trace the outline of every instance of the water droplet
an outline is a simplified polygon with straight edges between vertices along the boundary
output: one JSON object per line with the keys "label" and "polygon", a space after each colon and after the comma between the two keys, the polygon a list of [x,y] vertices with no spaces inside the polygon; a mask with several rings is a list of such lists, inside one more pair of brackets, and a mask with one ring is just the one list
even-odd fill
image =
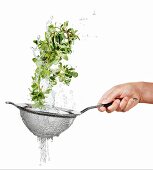
{"label": "water droplet", "polygon": [[95,10],[92,15],[96,15],[96,14]]}
{"label": "water droplet", "polygon": [[40,39],[40,35],[38,35],[37,38],[38,42]]}

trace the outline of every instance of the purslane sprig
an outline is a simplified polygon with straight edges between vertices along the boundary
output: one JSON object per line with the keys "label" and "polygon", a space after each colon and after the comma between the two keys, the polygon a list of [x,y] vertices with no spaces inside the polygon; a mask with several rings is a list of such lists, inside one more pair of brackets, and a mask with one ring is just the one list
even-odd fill
{"label": "purslane sprig", "polygon": [[[38,39],[33,41],[37,47],[38,53],[32,60],[36,64],[36,68],[34,74],[32,78],[32,84],[30,90],[30,95],[35,107],[39,108],[43,108],[45,104],[45,100],[47,97],[47,95],[51,93],[53,87],[59,82],[61,82],[67,85],[69,85],[72,79],[72,78],[76,78],[78,75],[74,68],[64,63],[69,60],[69,57],[72,52],[72,47],[74,43],[75,40],[79,39],[79,37],[77,34],[77,30],[72,29],[74,28],[69,28],[68,21],[67,21],[65,22],[59,26],[58,27],[56,23],[48,25],[47,31],[45,32],[45,36],[44,40],[42,40]],[[43,87],[42,82],[44,81],[48,82],[47,83],[47,87]]]}

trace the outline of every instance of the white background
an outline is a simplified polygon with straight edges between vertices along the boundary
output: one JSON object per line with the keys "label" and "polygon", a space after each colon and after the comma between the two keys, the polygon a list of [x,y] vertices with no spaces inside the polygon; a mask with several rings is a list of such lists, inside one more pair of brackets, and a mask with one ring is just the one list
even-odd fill
{"label": "white background", "polygon": [[[111,114],[101,113],[96,110],[89,111],[76,119],[71,127],[57,138],[50,144],[50,149],[51,161],[40,167],[39,164],[39,153],[38,144],[36,138],[25,126],[20,118],[19,111],[14,107],[4,103],[8,100],[18,102],[27,102],[29,89],[31,82],[31,78],[34,68],[31,60],[33,56],[32,52],[30,48],[33,44],[32,41],[39,35],[43,35],[46,28],[46,23],[52,15],[60,21],[70,20],[82,34],[89,34],[89,38],[83,38],[75,44],[72,62],[76,66],[80,76],[73,82],[71,87],[74,91],[78,110],[80,110],[87,106],[96,104],[103,93],[114,85],[127,82],[138,81],[144,81],[153,82],[153,1],[131,0],[102,1],[98,0],[83,1],[37,0],[26,0],[22,1],[18,0],[6,0],[0,2],[0,76],[1,80],[0,87],[0,168],[102,168],[153,168],[153,106],[146,104],[140,104],[127,113],[117,113],[115,112]],[[79,18],[89,18],[83,25],[79,25]],[[95,10],[96,15],[93,14]]]}

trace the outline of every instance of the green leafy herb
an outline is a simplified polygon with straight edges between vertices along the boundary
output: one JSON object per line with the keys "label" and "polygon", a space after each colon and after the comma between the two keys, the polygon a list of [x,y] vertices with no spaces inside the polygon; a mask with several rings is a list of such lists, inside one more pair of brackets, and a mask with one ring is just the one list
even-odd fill
{"label": "green leafy herb", "polygon": [[[71,81],[72,78],[76,78],[78,75],[74,68],[68,65],[64,64],[65,62],[69,60],[69,57],[72,52],[72,47],[74,43],[75,40],[79,39],[78,35],[77,34],[77,30],[72,29],[74,28],[69,28],[68,21],[65,22],[59,26],[56,25],[58,24],[50,24],[47,29],[44,40],[42,40],[38,39],[33,41],[35,44],[38,51],[38,55],[37,55],[32,59],[33,61],[36,65],[36,69],[32,78],[32,84],[30,89],[30,93],[31,99],[34,103],[34,106],[39,108],[43,108],[45,104],[45,100],[47,97],[47,95],[51,93],[53,87],[59,82],[61,82],[67,85],[69,85]],[[42,84],[42,80],[48,82],[48,86],[43,88]]]}

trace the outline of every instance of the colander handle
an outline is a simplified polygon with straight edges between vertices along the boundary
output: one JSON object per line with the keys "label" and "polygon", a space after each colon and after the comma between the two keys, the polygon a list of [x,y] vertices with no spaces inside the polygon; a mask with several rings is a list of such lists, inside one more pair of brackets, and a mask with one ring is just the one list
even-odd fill
{"label": "colander handle", "polygon": [[[111,102],[106,104],[100,104],[93,106],[88,107],[82,110],[81,113],[81,114],[91,109],[102,107],[106,107],[106,108],[112,105],[114,101]],[[115,98],[118,99],[121,101],[123,99],[121,98]]]}
{"label": "colander handle", "polygon": [[11,104],[15,106],[16,107],[20,107],[18,105],[12,102],[8,101],[4,102],[7,104]]}
{"label": "colander handle", "polygon": [[104,104],[100,104],[93,106],[88,107],[82,110],[81,113],[81,114],[91,109],[102,107],[106,107],[106,108],[112,105],[113,102],[109,102],[111,103]]}
{"label": "colander handle", "polygon": [[4,103],[14,105],[16,107],[20,109],[21,108],[25,108],[30,105],[26,103],[24,105],[18,104],[12,103],[14,102],[7,101]]}

